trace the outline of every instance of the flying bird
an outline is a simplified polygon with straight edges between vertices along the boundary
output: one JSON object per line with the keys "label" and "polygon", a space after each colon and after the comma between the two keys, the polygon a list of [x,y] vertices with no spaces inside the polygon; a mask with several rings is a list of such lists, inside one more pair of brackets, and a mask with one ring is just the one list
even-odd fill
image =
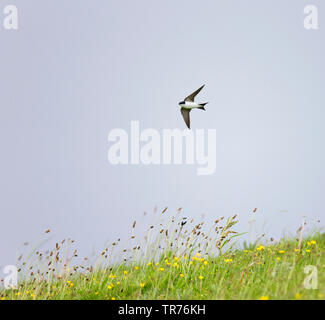
{"label": "flying bird", "polygon": [[181,113],[186,124],[189,129],[190,129],[190,112],[191,110],[196,108],[197,109],[205,110],[204,106],[209,102],[203,103],[198,103],[194,102],[195,96],[201,91],[204,86],[204,85],[198,89],[185,98],[184,101],[179,102],[179,106],[181,107]]}

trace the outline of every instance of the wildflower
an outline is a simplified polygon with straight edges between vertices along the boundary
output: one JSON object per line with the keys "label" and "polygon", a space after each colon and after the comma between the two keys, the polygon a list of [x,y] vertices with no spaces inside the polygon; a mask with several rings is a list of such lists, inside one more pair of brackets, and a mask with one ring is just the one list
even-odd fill
{"label": "wildflower", "polygon": [[308,249],[307,250],[306,248],[306,252],[309,253],[312,251]]}
{"label": "wildflower", "polygon": [[107,289],[111,290],[113,288],[111,287],[113,286],[109,285],[108,284]]}
{"label": "wildflower", "polygon": [[111,300],[116,300],[116,298],[114,297],[112,297]]}
{"label": "wildflower", "polygon": [[177,268],[179,267],[178,263],[176,261],[174,264],[173,262],[173,266]]}
{"label": "wildflower", "polygon": [[30,294],[30,297],[35,298],[35,294]]}
{"label": "wildflower", "polygon": [[125,270],[123,271],[124,275],[127,275],[128,273],[129,272]]}
{"label": "wildflower", "polygon": [[248,253],[249,251],[250,250],[245,250],[247,249],[243,250],[244,253]]}
{"label": "wildflower", "polygon": [[5,300],[5,297],[1,297],[0,300],[3,300],[1,301]]}
{"label": "wildflower", "polygon": [[110,279],[112,279],[116,277],[117,276],[111,273],[109,276]]}
{"label": "wildflower", "polygon": [[145,285],[145,283],[140,283],[140,287],[143,288]]}
{"label": "wildflower", "polygon": [[183,258],[185,260],[188,258],[184,255]]}
{"label": "wildflower", "polygon": [[264,250],[264,246],[261,245],[256,248],[257,251],[261,251]]}
{"label": "wildflower", "polygon": [[156,266],[160,265],[159,264],[159,262],[155,263]]}
{"label": "wildflower", "polygon": [[179,259],[179,257],[174,257],[173,259],[176,261],[180,260]]}
{"label": "wildflower", "polygon": [[323,294],[321,293],[319,293],[318,296],[318,298],[322,299],[323,298]]}
{"label": "wildflower", "polygon": [[295,248],[294,251],[295,252],[299,252],[299,249]]}
{"label": "wildflower", "polygon": [[147,263],[147,267],[148,266],[152,265],[152,262],[148,262],[150,263]]}
{"label": "wildflower", "polygon": [[284,254],[286,252],[284,250],[280,250],[279,252],[280,254]]}
{"label": "wildflower", "polygon": [[204,278],[201,274],[199,277],[200,281],[201,280]]}
{"label": "wildflower", "polygon": [[282,259],[279,257],[277,257],[276,260],[279,261]]}
{"label": "wildflower", "polygon": [[95,295],[98,295],[100,293],[96,292],[95,291]]}
{"label": "wildflower", "polygon": [[120,285],[120,281],[117,281],[117,285]]}
{"label": "wildflower", "polygon": [[204,265],[207,265],[208,263],[208,261],[204,261]]}
{"label": "wildflower", "polygon": [[296,294],[296,299],[299,299],[297,300],[301,299],[301,294],[299,293]]}
{"label": "wildflower", "polygon": [[192,265],[193,263],[193,261],[189,261],[191,262],[188,264]]}
{"label": "wildflower", "polygon": [[164,268],[160,268],[157,270],[161,271],[164,271]]}
{"label": "wildflower", "polygon": [[184,276],[184,274],[181,273],[180,276],[182,279]]}
{"label": "wildflower", "polygon": [[21,292],[17,292],[16,295],[19,296],[21,295]]}
{"label": "wildflower", "polygon": [[308,246],[311,246],[311,242],[309,240],[307,243]]}
{"label": "wildflower", "polygon": [[224,261],[225,263],[229,263],[232,262],[232,259],[225,259]]}
{"label": "wildflower", "polygon": [[267,296],[262,296],[258,299],[261,300],[269,300],[269,297]]}
{"label": "wildflower", "polygon": [[317,244],[316,243],[316,242],[317,241],[313,240],[309,242],[313,245]]}
{"label": "wildflower", "polygon": [[200,255],[200,253],[196,253],[196,255],[194,256],[199,257]]}
{"label": "wildflower", "polygon": [[139,270],[139,267],[137,266],[135,266],[135,270]]}

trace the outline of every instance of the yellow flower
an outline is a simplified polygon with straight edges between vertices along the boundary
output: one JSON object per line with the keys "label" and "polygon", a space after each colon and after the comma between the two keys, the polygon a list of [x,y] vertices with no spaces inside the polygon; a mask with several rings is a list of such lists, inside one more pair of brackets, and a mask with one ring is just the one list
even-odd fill
{"label": "yellow flower", "polygon": [[244,253],[248,253],[249,251],[250,250],[245,250],[247,249],[243,250]]}
{"label": "yellow flower", "polygon": [[307,243],[308,246],[311,246],[311,242],[309,240]]}
{"label": "yellow flower", "polygon": [[181,273],[180,276],[181,277],[183,278],[184,276],[185,275]]}
{"label": "yellow flower", "polygon": [[308,249],[306,249],[306,252],[308,253],[312,252]]}
{"label": "yellow flower", "polygon": [[196,257],[199,257],[200,255],[200,253],[196,253]]}
{"label": "yellow flower", "polygon": [[261,251],[264,250],[264,246],[261,245],[256,248],[257,251]]}
{"label": "yellow flower", "polygon": [[174,265],[173,266],[177,268],[180,266],[176,263],[178,262],[176,262],[172,264]]}
{"label": "yellow flower", "polygon": [[139,270],[139,267],[137,266],[135,266],[135,270]]}
{"label": "yellow flower", "polygon": [[183,256],[183,259],[186,260],[187,258],[187,256]]}
{"label": "yellow flower", "polygon": [[110,279],[112,279],[116,277],[116,275],[113,275],[112,272],[109,276]]}
{"label": "yellow flower", "polygon": [[201,274],[199,277],[200,281],[201,280],[204,278]]}
{"label": "yellow flower", "polygon": [[111,287],[113,286],[109,285],[108,284],[107,289],[111,290],[113,288]]}
{"label": "yellow flower", "polygon": [[5,300],[5,297],[1,297],[0,300],[3,300],[1,301]]}
{"label": "yellow flower", "polygon": [[98,295],[100,293],[96,292],[95,291],[95,295]]}
{"label": "yellow flower", "polygon": [[160,268],[157,270],[161,271],[164,271],[164,268]]}
{"label": "yellow flower", "polygon": [[299,249],[296,249],[295,247],[294,252],[299,252]]}
{"label": "yellow flower", "polygon": [[21,292],[17,292],[16,295],[19,296],[21,295]]}
{"label": "yellow flower", "polygon": [[192,265],[193,263],[191,260],[189,264]]}
{"label": "yellow flower", "polygon": [[160,265],[159,264],[159,262],[155,263],[156,266]]}
{"label": "yellow flower", "polygon": [[116,300],[116,298],[114,297],[112,297],[111,300]]}
{"label": "yellow flower", "polygon": [[120,285],[120,281],[117,281],[117,285]]}
{"label": "yellow flower", "polygon": [[280,254],[284,254],[286,252],[284,250],[280,250],[279,252]]}
{"label": "yellow flower", "polygon": [[140,287],[143,288],[145,285],[145,283],[140,283]]}
{"label": "yellow flower", "polygon": [[323,298],[323,294],[321,293],[319,293],[318,296],[318,298],[322,299]]}
{"label": "yellow flower", "polygon": [[301,299],[301,294],[299,293],[296,294],[296,299],[299,299],[297,300]]}
{"label": "yellow flower", "polygon": [[208,261],[204,261],[204,265],[207,265],[208,263]]}
{"label": "yellow flower", "polygon": [[152,262],[148,262],[150,263],[147,263],[147,267],[148,266],[152,265]]}
{"label": "yellow flower", "polygon": [[173,259],[176,261],[180,260],[179,259],[179,257],[174,257]]}
{"label": "yellow flower", "polygon": [[276,260],[279,261],[282,259],[279,257],[277,257]]}
{"label": "yellow flower", "polygon": [[316,242],[317,241],[313,240],[309,242],[313,245],[317,244],[316,243]]}
{"label": "yellow flower", "polygon": [[269,300],[269,297],[267,296],[262,296],[258,299],[261,300]]}
{"label": "yellow flower", "polygon": [[127,275],[128,273],[129,272],[125,270],[123,271],[124,275]]}
{"label": "yellow flower", "polygon": [[33,299],[35,296],[35,294],[30,294],[30,295]]}
{"label": "yellow flower", "polygon": [[232,262],[232,259],[225,259],[224,261],[225,263],[229,263]]}

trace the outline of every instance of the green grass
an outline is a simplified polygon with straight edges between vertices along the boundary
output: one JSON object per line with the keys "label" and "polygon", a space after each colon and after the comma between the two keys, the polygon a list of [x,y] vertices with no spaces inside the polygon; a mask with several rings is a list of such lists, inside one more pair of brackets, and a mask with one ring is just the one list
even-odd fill
{"label": "green grass", "polygon": [[[57,264],[64,262],[59,257],[59,246],[45,257],[47,269],[34,272],[24,281],[20,282],[17,289],[0,290],[0,300],[21,299],[161,299],[318,299],[324,300],[325,295],[325,234],[315,233],[310,237],[302,239],[282,239],[281,241],[261,244],[257,243],[246,249],[235,249],[229,245],[234,239],[235,231],[230,231],[236,222],[233,218],[227,220],[224,227],[214,229],[218,237],[214,238],[200,231],[200,225],[196,226],[187,233],[180,226],[180,221],[171,221],[176,225],[157,233],[154,238],[147,235],[145,249],[142,256],[137,248],[133,248],[127,262],[114,263],[109,254],[111,249],[105,249],[99,256],[100,261],[92,267],[78,266],[68,267],[71,262],[65,261],[64,267],[58,271],[58,264],[55,269],[49,261],[57,260]],[[317,270],[317,289],[306,289],[303,281],[309,275],[304,272],[307,265],[315,266]],[[26,274],[38,267],[34,260],[31,268],[24,264]],[[127,250],[119,252],[120,257]]]}

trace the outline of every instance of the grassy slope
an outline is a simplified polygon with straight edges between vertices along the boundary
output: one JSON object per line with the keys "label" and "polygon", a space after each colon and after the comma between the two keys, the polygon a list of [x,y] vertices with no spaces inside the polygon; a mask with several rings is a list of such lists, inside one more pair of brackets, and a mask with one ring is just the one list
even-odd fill
{"label": "grassy slope", "polygon": [[[325,234],[319,234],[307,239],[304,239],[298,251],[298,241],[283,240],[275,245],[263,246],[258,245],[248,250],[232,250],[225,254],[212,258],[198,254],[186,257],[182,256],[176,257],[170,252],[166,261],[166,254],[157,261],[144,261],[140,263],[126,266],[122,264],[116,265],[106,269],[91,271],[84,275],[77,273],[65,276],[61,279],[55,279],[21,283],[18,289],[12,290],[0,291],[0,300],[17,299],[261,299],[325,299]],[[309,264],[317,267],[318,275],[318,290],[305,289],[303,284],[306,277],[303,269]]]}

